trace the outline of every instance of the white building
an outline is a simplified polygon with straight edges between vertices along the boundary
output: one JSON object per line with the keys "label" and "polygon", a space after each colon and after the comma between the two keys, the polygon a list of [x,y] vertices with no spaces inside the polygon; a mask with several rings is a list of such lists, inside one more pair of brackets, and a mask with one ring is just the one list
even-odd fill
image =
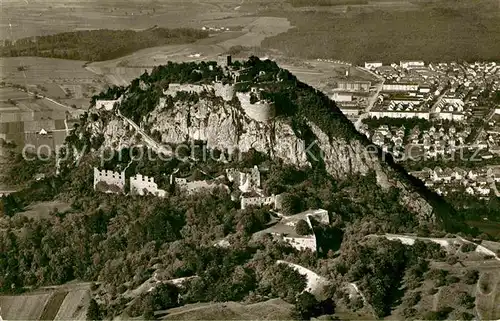
{"label": "white building", "polygon": [[234,184],[241,192],[245,193],[260,189],[261,185],[261,179],[260,172],[257,166],[254,166],[250,172],[241,172],[237,170],[233,169],[226,169],[226,175],[229,181],[234,183]]}
{"label": "white building", "polygon": [[418,84],[406,83],[384,83],[382,87],[382,91],[390,92],[407,91],[418,91],[419,86]]}
{"label": "white building", "polygon": [[425,65],[424,61],[400,61],[400,67],[406,69],[416,68],[425,67]]}
{"label": "white building", "polygon": [[429,120],[430,118],[430,112],[418,111],[392,111],[384,110],[382,111],[370,111],[369,113],[370,117],[377,118],[381,118],[385,117],[392,118],[415,118],[413,117]]}
{"label": "white building", "polygon": [[375,69],[383,66],[383,63],[381,62],[365,62],[365,68],[368,69]]}
{"label": "white building", "polygon": [[[281,239],[300,251],[308,249],[313,252],[317,252],[317,242],[315,234],[313,221],[322,224],[328,224],[330,223],[328,211],[321,209],[317,209],[315,210],[310,210],[297,214],[289,216],[280,215],[281,219],[277,224],[269,228],[254,234],[254,237],[257,237],[268,234],[272,235],[275,239]],[[304,220],[308,224],[310,231],[310,235],[298,235],[296,232],[296,226],[300,220]]]}
{"label": "white building", "polygon": [[353,100],[353,96],[351,93],[335,92],[332,97],[332,100],[339,102],[350,102]]}
{"label": "white building", "polygon": [[96,104],[95,108],[98,110],[103,109],[107,111],[109,111],[113,110],[116,104],[120,104],[122,100],[122,97],[118,98],[120,99],[112,100],[96,100]]}

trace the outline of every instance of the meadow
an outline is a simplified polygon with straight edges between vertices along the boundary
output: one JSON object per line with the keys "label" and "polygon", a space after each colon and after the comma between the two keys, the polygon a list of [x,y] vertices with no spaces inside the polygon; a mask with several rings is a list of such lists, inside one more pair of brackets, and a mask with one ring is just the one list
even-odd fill
{"label": "meadow", "polygon": [[20,295],[10,295],[0,296],[0,305],[2,308],[2,317],[9,320],[86,320],[86,313],[90,299],[90,284],[86,283],[74,283],[57,287],[52,287],[42,288],[33,292]]}

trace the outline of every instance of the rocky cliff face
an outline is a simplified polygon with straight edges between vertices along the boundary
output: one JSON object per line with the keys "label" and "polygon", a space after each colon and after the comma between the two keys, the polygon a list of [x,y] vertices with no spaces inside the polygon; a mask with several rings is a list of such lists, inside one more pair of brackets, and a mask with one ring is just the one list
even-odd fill
{"label": "rocky cliff face", "polygon": [[[162,143],[174,143],[178,144],[194,140],[205,140],[209,148],[216,148],[220,150],[238,150],[245,152],[252,148],[288,163],[301,167],[310,165],[307,152],[309,146],[295,134],[288,119],[277,118],[268,123],[257,122],[248,117],[242,109],[233,106],[229,103],[207,99],[202,99],[197,103],[177,102],[173,108],[167,109],[164,104],[160,103],[141,125],[150,128],[150,132],[160,132]],[[351,174],[365,174],[372,170],[376,172],[377,182],[381,188],[397,187],[401,192],[401,203],[418,215],[422,221],[434,221],[432,207],[407,183],[391,179],[393,171],[388,165],[380,161],[374,150],[366,149],[360,141],[354,140],[348,142],[343,139],[335,138],[329,138],[320,128],[310,121],[308,125],[318,140],[314,143],[320,148],[326,169],[335,179],[342,179]],[[122,121],[112,120],[103,130],[105,141],[104,146],[117,149],[123,147],[130,146],[135,143],[135,136],[129,132],[130,128]]]}
{"label": "rocky cliff face", "polygon": [[216,148],[220,150],[238,150],[245,152],[252,148],[283,160],[288,163],[300,166],[309,166],[305,152],[305,142],[296,136],[291,126],[285,121],[276,120],[266,124],[255,121],[246,116],[243,111],[226,103],[207,100],[200,100],[197,104],[177,103],[173,109],[167,110],[160,105],[149,116],[146,123],[151,126],[151,132],[159,131],[163,143],[181,143],[194,140],[206,140],[209,148]]}

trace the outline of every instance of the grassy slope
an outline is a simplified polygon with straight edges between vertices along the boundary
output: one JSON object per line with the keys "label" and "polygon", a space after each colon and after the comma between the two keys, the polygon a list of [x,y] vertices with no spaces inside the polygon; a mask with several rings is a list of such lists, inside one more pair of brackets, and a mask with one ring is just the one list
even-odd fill
{"label": "grassy slope", "polygon": [[291,319],[292,305],[280,299],[273,299],[267,301],[248,305],[244,305],[234,302],[219,303],[196,305],[188,305],[169,310],[167,316],[163,319],[170,320],[210,320],[214,319],[223,320],[254,320],[258,319],[263,320],[284,320]]}

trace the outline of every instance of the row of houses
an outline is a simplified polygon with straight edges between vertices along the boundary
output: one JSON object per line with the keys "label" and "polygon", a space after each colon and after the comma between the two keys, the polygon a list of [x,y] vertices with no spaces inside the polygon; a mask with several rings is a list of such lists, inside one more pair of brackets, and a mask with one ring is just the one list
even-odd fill
{"label": "row of houses", "polygon": [[446,195],[451,191],[457,191],[456,187],[463,187],[467,193],[471,195],[477,195],[483,197],[490,195],[493,192],[497,193],[495,183],[500,183],[500,167],[495,167],[493,166],[483,170],[465,170],[461,168],[446,168],[436,167],[433,169],[425,168],[420,171],[410,173],[414,176],[422,180],[426,186],[433,189],[439,194]]}

